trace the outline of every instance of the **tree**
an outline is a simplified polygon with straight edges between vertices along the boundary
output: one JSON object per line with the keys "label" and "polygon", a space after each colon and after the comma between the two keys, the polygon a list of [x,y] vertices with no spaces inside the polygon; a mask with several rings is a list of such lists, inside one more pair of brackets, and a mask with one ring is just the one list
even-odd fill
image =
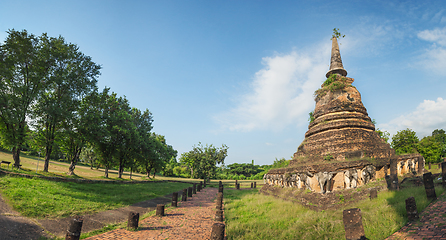
{"label": "tree", "polygon": [[94,149],[91,145],[87,143],[87,145],[82,149],[79,158],[86,162],[90,164],[90,168],[93,169],[94,166],[98,167],[97,165],[97,161],[98,157],[94,150]]}
{"label": "tree", "polygon": [[439,144],[441,149],[441,153],[440,157],[443,158],[445,158],[446,156],[446,135],[445,130],[441,129],[437,129],[432,132],[432,135]]}
{"label": "tree", "polygon": [[406,130],[402,130],[397,132],[392,138],[391,148],[395,149],[397,155],[403,154],[410,153],[416,153],[417,151],[417,144],[419,141],[418,137],[417,137],[415,132],[408,128]]}
{"label": "tree", "polygon": [[244,163],[238,164],[240,163],[234,163],[229,165],[228,165],[225,171],[229,174],[236,175],[243,175],[246,177],[250,177],[257,174],[257,173],[261,172],[260,167],[259,165],[250,164]]}
{"label": "tree", "polygon": [[418,143],[417,147],[418,153],[422,154],[426,161],[427,162],[433,163],[440,162],[442,151],[442,147],[440,142],[436,141],[436,140],[434,136],[428,136],[424,138]]}
{"label": "tree", "polygon": [[[45,147],[45,162],[43,171],[48,172],[49,162],[54,145],[58,141],[57,134],[65,130],[62,138],[59,138],[64,145],[65,153],[69,157],[71,162],[74,163],[78,157],[83,146],[75,143],[78,139],[71,133],[75,132],[78,108],[83,97],[96,89],[97,78],[99,74],[100,66],[91,61],[90,57],[83,54],[75,44],[66,43],[64,38],[60,36],[57,38],[43,38],[44,45],[48,45],[49,53],[47,57],[51,59],[51,64],[48,73],[47,88],[39,96],[33,108],[33,113],[35,121],[35,126],[40,136],[39,137]],[[74,169],[73,163],[69,172],[72,174]],[[61,129],[64,127],[70,129]],[[71,137],[66,136],[71,134]]]}
{"label": "tree", "polygon": [[104,176],[108,179],[108,171],[115,163],[116,155],[124,136],[125,136],[131,127],[132,121],[129,111],[128,101],[124,98],[120,97],[118,98],[116,93],[109,93],[109,88],[105,88],[102,92],[89,95],[85,100],[89,103],[87,107],[81,109],[81,114],[89,124],[85,126],[82,130],[89,142],[92,143],[99,156],[99,161],[105,168]]}
{"label": "tree", "polygon": [[31,106],[47,85],[47,77],[49,69],[51,65],[51,59],[48,58],[49,51],[49,46],[44,44],[42,40],[47,38],[45,34],[40,37],[30,34],[25,30],[19,31],[9,30],[4,44],[0,44],[0,124],[2,140],[12,151],[14,162],[14,167],[18,168],[21,166],[20,161],[20,151],[25,139],[27,122],[26,119],[29,115]]}
{"label": "tree", "polygon": [[381,139],[386,143],[388,143],[388,141],[390,138],[390,133],[384,130],[380,130],[378,127],[375,131],[376,131]]}
{"label": "tree", "polygon": [[220,149],[212,145],[213,144],[204,146],[199,142],[198,146],[194,146],[193,150],[182,154],[180,162],[186,165],[190,168],[191,172],[191,178],[208,178],[214,177],[217,169],[217,164],[224,164],[225,157],[226,159],[228,147],[224,143]]}

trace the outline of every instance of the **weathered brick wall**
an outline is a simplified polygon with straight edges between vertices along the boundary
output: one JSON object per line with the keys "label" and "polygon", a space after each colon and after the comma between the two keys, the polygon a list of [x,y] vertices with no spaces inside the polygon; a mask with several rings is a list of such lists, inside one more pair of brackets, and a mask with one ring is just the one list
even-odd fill
{"label": "weathered brick wall", "polygon": [[[354,188],[361,186],[371,181],[383,178],[390,173],[390,159],[380,159],[382,160],[372,162],[365,160],[361,160],[349,162],[340,162],[328,164],[311,165],[278,169],[273,169],[264,175],[264,184],[275,185],[285,187],[292,187],[306,189],[316,192],[321,192],[321,193],[345,189]],[[410,154],[397,156],[397,172],[399,176],[409,173],[423,174],[419,170],[419,164],[422,164],[422,169],[424,169],[424,158],[418,154]]]}

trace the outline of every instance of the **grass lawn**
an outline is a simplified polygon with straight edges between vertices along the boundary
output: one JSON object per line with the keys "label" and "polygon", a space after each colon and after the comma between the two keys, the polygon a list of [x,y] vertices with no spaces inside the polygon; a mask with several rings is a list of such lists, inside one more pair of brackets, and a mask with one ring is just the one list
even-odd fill
{"label": "grass lawn", "polygon": [[[20,156],[22,166],[22,170],[12,170],[12,171],[32,175],[40,175],[62,177],[78,178],[107,180],[104,176],[104,169],[100,168],[99,169],[93,168],[92,170],[89,166],[77,165],[74,171],[75,175],[70,177],[67,174],[70,163],[54,161],[50,161],[48,173],[42,171],[44,163],[43,158],[33,156],[29,156],[23,153]],[[8,166],[5,164],[1,164],[0,169],[11,171],[12,167],[13,163],[12,154],[0,151],[0,161],[7,161],[12,163]],[[109,169],[109,176],[108,180],[130,180],[130,172],[124,171],[121,179],[119,179],[117,170]],[[195,179],[172,177],[167,177],[156,175],[155,180],[176,180],[183,181],[198,182],[200,179]],[[132,181],[149,180],[146,174],[132,173]]]}
{"label": "grass lawn", "polygon": [[[319,212],[310,210],[301,205],[261,194],[256,190],[237,190],[225,189],[225,212],[226,232],[229,239],[346,239],[342,220],[342,213],[344,209],[357,208],[361,209],[365,234],[368,239],[384,239],[405,225],[407,221],[407,216],[405,208],[405,199],[411,196],[415,197],[419,213],[429,204],[423,187],[413,187],[394,192],[388,191],[382,191],[378,193],[378,198],[371,200],[367,199],[353,204],[343,209],[330,210]],[[441,187],[436,187],[437,196],[444,192]]]}
{"label": "grass lawn", "polygon": [[37,178],[30,179],[18,177],[0,176],[0,190],[4,198],[18,211],[24,216],[40,218],[49,217],[49,218],[70,216],[80,214],[92,213],[121,207],[172,193],[190,186],[190,184],[182,183],[171,183],[167,182],[153,183],[118,184],[58,182],[45,180]]}

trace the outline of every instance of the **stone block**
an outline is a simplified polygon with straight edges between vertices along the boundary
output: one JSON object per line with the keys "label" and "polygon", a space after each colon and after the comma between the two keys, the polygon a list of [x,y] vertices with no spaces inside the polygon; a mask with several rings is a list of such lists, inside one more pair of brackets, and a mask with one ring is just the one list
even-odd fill
{"label": "stone block", "polygon": [[352,209],[348,209],[343,211],[343,220],[345,232],[345,236],[347,240],[351,240],[366,239],[362,222],[361,210],[358,208],[354,208]]}
{"label": "stone block", "polygon": [[419,219],[419,215],[417,210],[415,198],[414,197],[410,197],[405,200],[406,204],[406,209],[409,221],[414,221]]}

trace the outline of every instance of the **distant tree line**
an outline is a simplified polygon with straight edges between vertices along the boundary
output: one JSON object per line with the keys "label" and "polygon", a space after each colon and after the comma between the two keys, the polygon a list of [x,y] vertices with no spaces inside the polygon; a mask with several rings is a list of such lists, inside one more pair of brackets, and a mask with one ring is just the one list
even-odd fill
{"label": "distant tree line", "polygon": [[406,129],[397,132],[392,138],[391,147],[396,150],[397,155],[411,153],[419,153],[425,158],[426,162],[437,163],[442,162],[446,155],[446,134],[444,129],[438,129],[434,130],[430,136],[423,137],[420,141],[414,131],[410,129]]}
{"label": "distant tree line", "polygon": [[73,175],[76,164],[83,159],[92,165],[105,167],[105,177],[108,177],[108,170],[112,168],[118,169],[118,175],[121,179],[124,169],[150,174],[162,171],[171,161],[176,161],[177,151],[167,144],[164,136],[151,132],[153,120],[151,112],[147,109],[143,111],[130,106],[129,101],[124,97],[119,96],[108,88],[98,91],[97,82],[101,66],[93,62],[91,58],[80,51],[77,45],[66,42],[63,37],[50,37],[45,34],[36,36],[25,31],[8,30],[5,42],[0,43],[0,146],[5,150],[12,152],[15,167],[20,168],[20,153],[25,150],[46,157],[43,171],[48,172],[50,158],[63,158],[70,162],[68,173]]}

